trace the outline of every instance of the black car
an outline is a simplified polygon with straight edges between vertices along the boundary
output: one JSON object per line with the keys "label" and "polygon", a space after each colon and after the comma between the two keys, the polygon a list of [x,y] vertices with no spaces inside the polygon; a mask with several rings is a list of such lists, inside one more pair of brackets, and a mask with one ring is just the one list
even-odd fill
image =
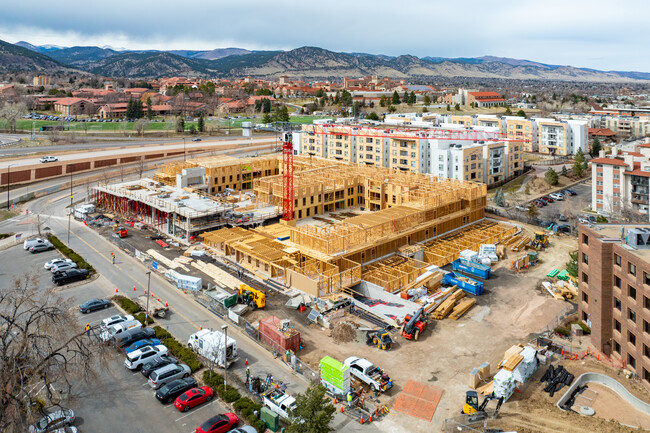
{"label": "black car", "polygon": [[163,403],[169,403],[176,399],[180,395],[189,390],[197,386],[197,381],[192,377],[186,377],[188,378],[178,379],[164,385],[158,389],[155,395],[157,399]]}
{"label": "black car", "polygon": [[108,308],[112,302],[106,299],[92,299],[87,301],[79,306],[79,311],[83,314],[102,309]]}
{"label": "black car", "polygon": [[125,335],[124,338],[116,341],[116,344],[123,348],[135,342],[147,338],[152,338],[155,334],[155,330],[151,328],[144,328],[136,331],[132,333]]}
{"label": "black car", "polygon": [[89,276],[89,271],[85,269],[72,269],[56,273],[52,277],[52,282],[60,286],[72,282],[85,279]]}
{"label": "black car", "polygon": [[157,369],[163,367],[167,365],[179,363],[176,359],[172,357],[162,356],[164,357],[158,357],[144,364],[141,368],[141,372],[144,376],[148,378],[151,373],[152,372]]}

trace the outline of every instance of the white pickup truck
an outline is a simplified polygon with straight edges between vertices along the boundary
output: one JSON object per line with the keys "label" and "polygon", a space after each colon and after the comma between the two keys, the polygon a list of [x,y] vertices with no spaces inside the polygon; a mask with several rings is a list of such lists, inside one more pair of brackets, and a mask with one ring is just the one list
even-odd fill
{"label": "white pickup truck", "polygon": [[350,374],[358,379],[362,382],[370,386],[373,391],[380,392],[384,392],[392,388],[392,382],[390,378],[383,370],[376,366],[366,359],[357,357],[349,357],[344,362],[344,364],[350,367]]}
{"label": "white pickup truck", "polygon": [[273,389],[263,395],[262,399],[263,401],[263,405],[267,407],[284,419],[289,420],[290,412],[296,408],[295,398],[278,389]]}

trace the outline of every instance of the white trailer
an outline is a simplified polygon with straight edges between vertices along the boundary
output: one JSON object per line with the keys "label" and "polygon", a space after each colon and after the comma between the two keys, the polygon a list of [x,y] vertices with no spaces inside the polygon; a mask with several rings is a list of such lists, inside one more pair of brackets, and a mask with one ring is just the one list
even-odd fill
{"label": "white trailer", "polygon": [[226,338],[225,334],[219,331],[212,331],[208,329],[203,329],[191,335],[188,341],[188,347],[209,362],[215,364],[219,367],[228,369],[238,358],[237,353],[237,345],[236,340],[230,337]]}

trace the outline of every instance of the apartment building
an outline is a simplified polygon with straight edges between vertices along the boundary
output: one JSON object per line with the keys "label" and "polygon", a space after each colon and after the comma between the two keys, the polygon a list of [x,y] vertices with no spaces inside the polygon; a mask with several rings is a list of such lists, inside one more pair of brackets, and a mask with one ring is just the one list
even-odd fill
{"label": "apartment building", "polygon": [[609,129],[618,135],[623,137],[638,138],[650,136],[650,119],[647,117],[628,117],[618,116],[614,117],[610,116],[600,116],[598,120],[600,128],[605,128]]}
{"label": "apartment building", "polygon": [[389,158],[390,138],[378,136],[371,136],[359,137],[357,141],[357,161],[359,165],[387,167],[389,166]]}
{"label": "apartment building", "polygon": [[602,224],[591,226],[581,224],[578,231],[579,253],[579,293],[578,304],[579,316],[591,329],[591,340],[597,349],[623,362],[626,368],[636,373],[645,387],[650,389],[650,225],[634,225]]}
{"label": "apartment building", "polygon": [[36,86],[43,86],[50,85],[50,77],[45,75],[40,75],[38,76],[34,76],[33,79],[33,85]]}
{"label": "apartment building", "polygon": [[390,139],[389,168],[405,171],[417,172],[426,174],[428,166],[428,139],[408,139],[400,138],[398,139]]}
{"label": "apartment building", "polygon": [[511,140],[523,140],[522,145],[525,152],[538,152],[538,144],[537,123],[532,120],[517,116],[505,116],[505,129],[506,137]]}
{"label": "apartment building", "polygon": [[574,154],[579,148],[585,153],[587,146],[588,122],[583,120],[576,120],[558,121],[553,119],[543,118],[534,118],[533,121],[537,124],[538,152],[561,156]]}
{"label": "apartment building", "polygon": [[494,115],[476,115],[475,118],[475,125],[485,127],[496,128],[502,132],[505,119],[501,117]]}

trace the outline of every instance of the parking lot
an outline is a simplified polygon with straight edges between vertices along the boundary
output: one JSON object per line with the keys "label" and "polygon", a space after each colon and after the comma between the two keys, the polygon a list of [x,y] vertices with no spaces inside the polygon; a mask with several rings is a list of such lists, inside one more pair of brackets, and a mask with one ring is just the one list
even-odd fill
{"label": "parking lot", "polygon": [[[132,372],[124,367],[125,352],[116,349],[114,354],[103,363],[98,363],[95,377],[85,383],[81,383],[73,390],[75,397],[68,406],[75,411],[76,419],[75,424],[82,433],[113,433],[117,431],[138,433],[159,432],[194,432],[197,426],[212,416],[225,412],[225,408],[217,399],[192,409],[184,414],[180,412],[171,404],[162,405],[154,396],[155,391],[150,388],[145,377],[138,371]],[[8,282],[17,277],[32,275],[38,276],[36,283],[39,289],[46,289],[52,287],[51,272],[43,267],[45,262],[62,256],[55,250],[34,254],[23,250],[21,244],[0,252],[0,275],[4,281]],[[106,317],[120,313],[114,306],[106,309],[82,315],[77,308],[79,304],[91,298],[111,296],[112,285],[101,276],[96,279],[57,288],[62,298],[77,315],[80,330],[88,323],[94,326]]]}

